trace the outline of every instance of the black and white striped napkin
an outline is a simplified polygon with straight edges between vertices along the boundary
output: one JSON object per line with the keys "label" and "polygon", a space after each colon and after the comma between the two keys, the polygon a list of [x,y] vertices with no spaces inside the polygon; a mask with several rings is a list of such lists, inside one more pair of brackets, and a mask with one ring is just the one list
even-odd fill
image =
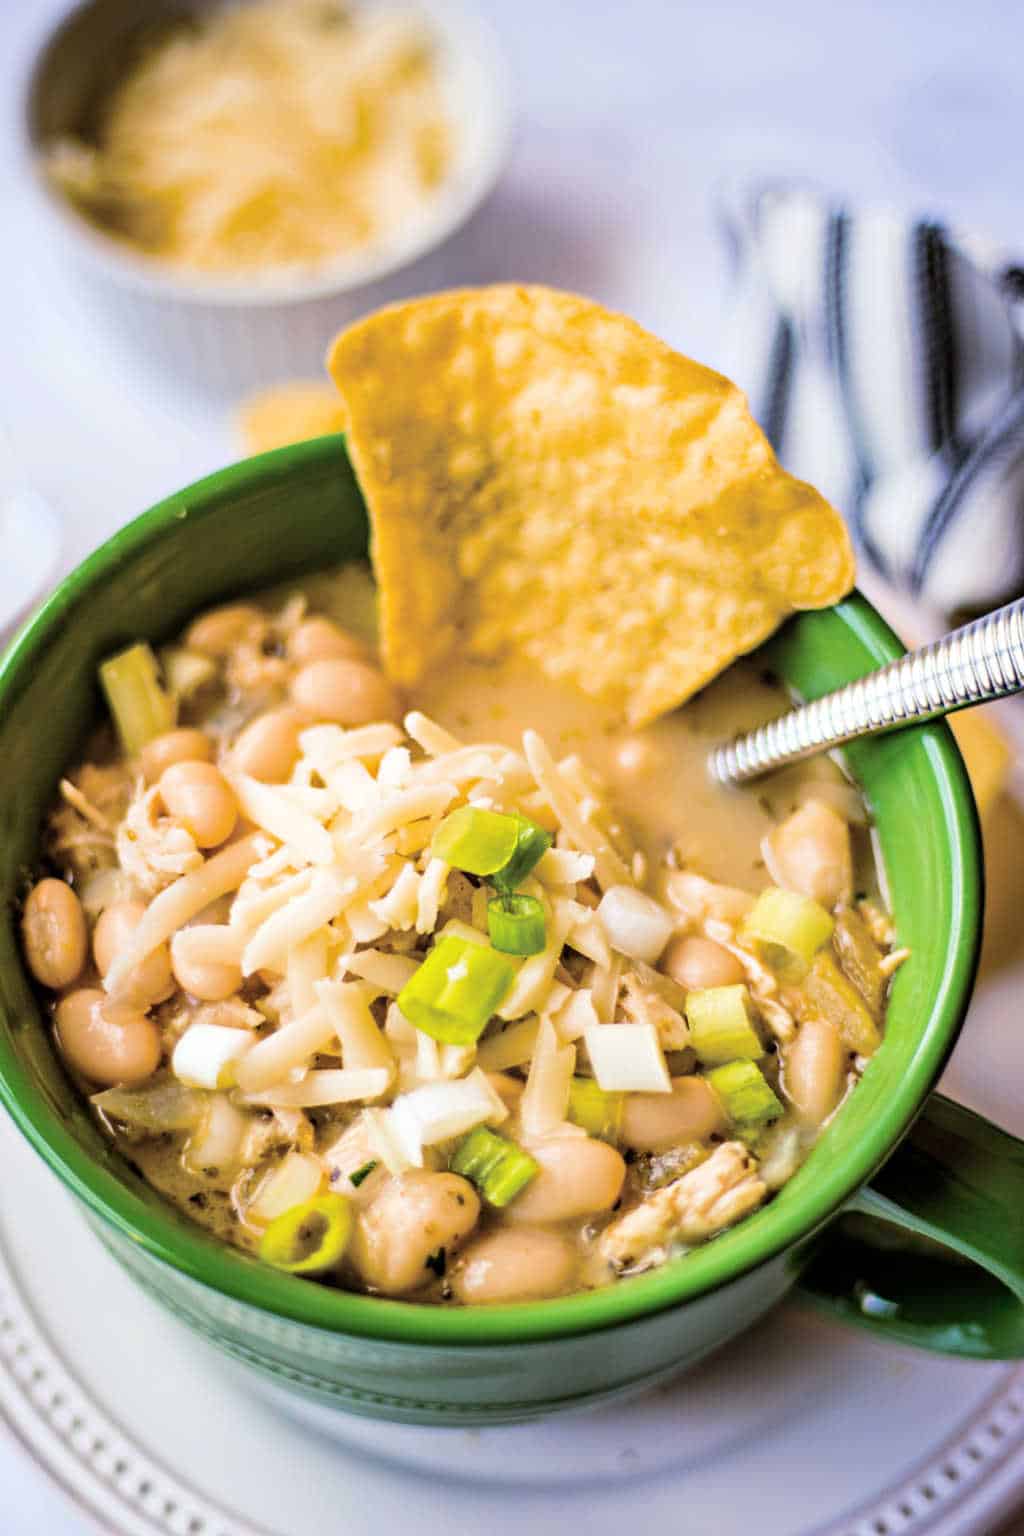
{"label": "black and white striped napkin", "polygon": [[989,608],[1024,591],[1024,269],[939,223],[909,220],[889,210],[848,210],[799,185],[781,184],[721,199],[726,232],[736,258],[736,279],[723,367],[748,391],[752,408],[787,469],[817,485],[846,515],[864,556],[887,581],[933,609],[948,614]]}

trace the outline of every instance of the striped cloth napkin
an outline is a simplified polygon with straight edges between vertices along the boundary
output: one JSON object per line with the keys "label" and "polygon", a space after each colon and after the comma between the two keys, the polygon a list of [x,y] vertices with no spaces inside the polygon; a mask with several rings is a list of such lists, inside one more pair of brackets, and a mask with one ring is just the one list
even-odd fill
{"label": "striped cloth napkin", "polygon": [[815,484],[844,511],[865,559],[892,585],[934,610],[948,615],[987,609],[1024,591],[1024,269],[939,223],[908,220],[889,210],[850,210],[796,184],[769,184],[742,195],[725,193],[720,205],[737,268],[723,368],[747,390],[754,413],[788,469]]}

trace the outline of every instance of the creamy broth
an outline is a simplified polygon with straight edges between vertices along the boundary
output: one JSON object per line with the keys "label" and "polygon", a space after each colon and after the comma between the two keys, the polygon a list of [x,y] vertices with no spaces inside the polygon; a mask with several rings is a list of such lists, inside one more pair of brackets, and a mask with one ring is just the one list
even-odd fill
{"label": "creamy broth", "polygon": [[[706,764],[710,746],[779,715],[790,705],[788,695],[776,679],[753,661],[742,660],[683,708],[636,732],[604,717],[591,698],[552,682],[521,662],[491,664],[462,660],[423,682],[417,693],[417,707],[466,740],[497,740],[515,748],[528,725],[540,732],[557,756],[575,754],[602,779],[647,860],[653,881],[669,854],[679,865],[690,865],[712,880],[759,891],[769,882],[759,845],[770,829],[815,792],[848,806],[857,797],[835,764],[825,758],[813,759],[778,772],[757,786],[728,790],[709,777]],[[865,837],[857,838],[859,889],[876,890],[873,860]]]}
{"label": "creamy broth", "polygon": [[[154,1187],[221,1239],[264,1255],[277,1219],[326,1197],[354,1226],[345,1259],[315,1274],[321,1282],[439,1303],[527,1299],[606,1284],[705,1240],[759,1206],[794,1172],[878,1043],[891,948],[863,805],[832,762],[818,758],[750,790],[726,791],[705,770],[709,746],[786,708],[785,690],[753,660],[741,661],[683,709],[640,731],[626,731],[586,698],[514,662],[451,664],[404,702],[428,717],[428,735],[403,738],[386,682],[372,669],[374,597],[366,568],[348,566],[199,619],[166,667],[191,657],[193,681],[176,723],[208,763],[184,762],[203,793],[238,795],[239,819],[199,851],[189,835],[189,791],[172,796],[162,743],[129,761],[101,730],[48,829],[50,868],[80,893],[92,947],[85,964],[34,955],[31,904],[68,906],[68,891],[42,880],[24,916],[29,965],[54,994],[57,1038],[74,1076],[124,1153]],[[113,1003],[160,1065],[137,1068],[126,1089],[97,1047],[89,1009],[108,1019],[106,993],[124,955],[107,960],[96,926],[129,895],[140,911],[255,835],[252,871],[181,919],[235,979],[209,989],[210,965],[188,982],[176,933],[168,953],[175,973],[137,999],[123,978]],[[502,824],[533,806],[558,838],[546,876],[543,861],[515,887],[544,914],[543,940],[512,963],[489,923],[499,875],[482,878],[431,853],[453,803],[471,812],[477,802]],[[393,999],[448,933],[510,969],[511,989],[467,1048],[410,1024]],[[384,836],[362,905],[324,909],[326,924],[284,952],[273,949],[271,914],[324,889],[323,860],[339,860],[375,805],[403,792],[427,797],[411,822]],[[409,1164],[395,1106],[450,1083],[489,1096],[493,1110],[470,1131],[428,1136]],[[756,895],[789,880],[805,923],[824,924],[798,975],[743,933]],[[296,714],[321,617],[329,618],[328,651],[360,674],[361,717]],[[522,742],[525,728],[538,732],[573,790],[584,830],[569,837]],[[261,781],[247,726],[284,721],[294,767]],[[501,1202],[466,1148],[480,1130],[525,1179]],[[696,1009],[715,992],[743,994],[727,1030],[736,1059],[700,1035]],[[649,1086],[608,1087],[624,1069],[599,1054],[627,1036],[648,1053]],[[609,907],[609,888],[664,933],[647,958]],[[259,1077],[251,1063],[296,1025],[309,1041],[291,1065]],[[497,797],[445,781],[468,749],[492,764],[480,779]],[[241,1039],[227,1069],[181,1064],[204,1030],[203,1049]],[[316,1021],[320,982],[345,999],[336,1034]],[[761,1118],[743,1119],[728,1072],[738,1068],[751,1079]],[[410,1222],[443,1237],[421,1250],[394,1232]],[[379,1086],[351,1092],[353,1064],[384,1073]],[[232,925],[260,950],[243,976]],[[820,860],[822,827],[837,851],[839,881]],[[562,1086],[541,1045],[573,1063]],[[538,972],[553,926],[563,923],[547,972]],[[381,742],[348,757],[361,728]],[[417,887],[412,909],[399,900],[400,879]],[[587,847],[607,847],[605,874]],[[809,847],[811,888],[799,895]]]}

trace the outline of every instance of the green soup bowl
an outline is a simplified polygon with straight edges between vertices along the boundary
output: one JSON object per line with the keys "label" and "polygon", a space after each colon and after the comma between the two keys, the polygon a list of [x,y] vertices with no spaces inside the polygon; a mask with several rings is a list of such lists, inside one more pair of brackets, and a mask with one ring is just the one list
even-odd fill
{"label": "green soup bowl", "polygon": [[[690,1365],[761,1317],[795,1285],[834,1314],[896,1340],[977,1358],[1024,1357],[1024,1145],[931,1092],[968,1007],[982,916],[981,856],[974,804],[959,755],[947,727],[938,723],[850,746],[847,759],[873,810],[899,932],[913,956],[894,979],[885,1043],[804,1166],[767,1207],[698,1251],[599,1291],[539,1303],[449,1310],[350,1294],[277,1272],[217,1242],[162,1200],[104,1139],[54,1054],[43,1010],[22,965],[17,938],[18,905],[37,860],[39,827],[64,765],[73,759],[99,709],[95,672],[101,658],[140,635],[159,642],[175,634],[196,609],[366,552],[367,528],[363,504],[340,437],[274,452],[225,470],[166,500],[119,533],[65,581],[13,645],[0,666],[0,1095],[15,1123],[77,1199],[96,1233],[139,1284],[186,1325],[323,1420],[325,1407],[400,1422],[468,1425],[520,1420],[608,1399]],[[830,611],[796,617],[765,650],[765,659],[800,696],[817,696],[898,655],[897,639],[861,596]]]}

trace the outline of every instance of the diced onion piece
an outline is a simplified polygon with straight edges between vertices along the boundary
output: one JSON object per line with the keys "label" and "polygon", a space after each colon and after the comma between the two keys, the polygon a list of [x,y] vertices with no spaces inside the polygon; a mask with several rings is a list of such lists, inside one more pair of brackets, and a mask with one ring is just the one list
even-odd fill
{"label": "diced onion piece", "polygon": [[612,948],[632,959],[655,965],[675,928],[674,920],[661,904],[652,897],[630,885],[617,885],[606,890],[597,909],[597,917]]}
{"label": "diced onion piece", "polygon": [[594,1074],[600,1087],[606,1091],[671,1092],[671,1081],[656,1027],[651,1024],[602,1024],[588,1027],[583,1033]]}
{"label": "diced onion piece", "polygon": [[605,1091],[593,1078],[573,1077],[570,1085],[568,1115],[569,1120],[583,1129],[591,1136],[614,1144],[618,1141],[623,1113],[624,1097],[622,1093]]}
{"label": "diced onion piece", "polygon": [[533,1055],[541,1022],[534,1015],[506,1027],[501,1033],[487,1037],[477,1047],[477,1058],[479,1065],[486,1071],[501,1072],[529,1061]]}
{"label": "diced onion piece", "polygon": [[214,1024],[196,1023],[189,1026],[177,1042],[172,1057],[172,1071],[179,1081],[193,1087],[215,1089],[233,1086],[239,1061],[253,1048],[253,1037],[250,1031]]}
{"label": "diced onion piece", "polygon": [[379,1190],[387,1175],[383,1161],[375,1149],[370,1138],[367,1116],[380,1111],[365,1111],[320,1152],[330,1185],[353,1200],[356,1205],[366,1205]]}
{"label": "diced onion piece", "polygon": [[335,1024],[318,1002],[310,1011],[280,1027],[272,1034],[254,1044],[244,1062],[240,1062],[237,1071],[237,1084],[244,1092],[251,1093],[266,1089],[284,1080],[290,1072],[303,1067],[311,1056],[333,1043],[335,1036]]}
{"label": "diced onion piece", "polygon": [[265,784],[246,774],[229,774],[242,814],[312,864],[327,865],[333,861],[334,847],[330,834],[312,814],[299,808],[276,786]]}
{"label": "diced onion piece", "polygon": [[743,983],[689,991],[686,996],[685,1009],[691,1035],[691,1043],[702,1065],[719,1065],[739,1058],[755,1060],[764,1055],[765,1047],[754,1023],[748,989]]}
{"label": "diced onion piece", "polygon": [[377,1099],[387,1092],[391,1084],[394,1070],[382,1068],[355,1068],[351,1069],[326,1069],[309,1071],[297,1082],[278,1083],[264,1090],[245,1094],[243,1102],[252,1106],[273,1107],[312,1108]]}
{"label": "diced onion piece", "polygon": [[706,1080],[718,1096],[731,1122],[738,1127],[757,1126],[778,1118],[784,1113],[784,1108],[757,1065],[750,1060],[737,1060],[716,1068],[706,1074]]}
{"label": "diced onion piece", "polygon": [[744,921],[740,934],[741,940],[754,947],[766,964],[786,975],[788,979],[799,980],[805,975],[818,951],[830,940],[835,923],[825,908],[811,898],[779,887],[770,887],[760,894]]}
{"label": "diced onion piece", "polygon": [[600,1022],[593,1001],[591,991],[587,988],[582,988],[573,992],[559,1009],[551,1014],[558,1035],[563,1042],[570,1043],[580,1038],[588,1026],[595,1026]]}
{"label": "diced onion piece", "polygon": [[512,961],[489,948],[450,935],[438,942],[398,997],[398,1007],[414,1026],[444,1043],[463,1045],[474,1043],[513,984],[515,969]]}
{"label": "diced onion piece", "polygon": [[561,1044],[549,1019],[545,1018],[541,1023],[527,1081],[520,1104],[520,1118],[524,1131],[528,1136],[541,1138],[552,1133],[567,1117],[570,1086],[576,1063],[576,1046]]}
{"label": "diced onion piece", "polygon": [[469,1077],[451,1082],[439,1082],[427,1084],[395,1099],[390,1112],[390,1125],[411,1165],[423,1167],[423,1149],[463,1134],[480,1124],[498,1124],[508,1117],[508,1110],[478,1067]]}
{"label": "diced onion piece", "polygon": [[346,983],[324,980],[316,983],[315,992],[326,1017],[332,1024],[341,1045],[342,1062],[345,1068],[382,1068],[393,1074],[395,1065],[394,1056],[386,1039],[370,1011],[375,989],[364,983]]}
{"label": "diced onion piece", "polygon": [[198,1174],[212,1169],[220,1173],[231,1172],[240,1167],[244,1141],[251,1119],[236,1107],[225,1093],[212,1093],[207,1098],[203,1120],[184,1148],[183,1162],[186,1167]]}
{"label": "diced onion piece", "polygon": [[136,756],[149,741],[171,730],[176,722],[177,707],[175,698],[164,691],[160,684],[157,659],[150,646],[141,641],[100,664],[99,675],[123,746],[129,758]]}
{"label": "diced onion piece", "polygon": [[269,1223],[286,1211],[311,1199],[317,1194],[323,1183],[323,1170],[320,1160],[312,1154],[304,1154],[292,1151],[286,1154],[279,1164],[263,1179],[254,1197],[246,1206],[245,1215],[249,1221],[260,1225]]}
{"label": "diced onion piece", "polygon": [[353,1210],[346,1198],[336,1193],[327,1192],[285,1211],[271,1222],[262,1236],[259,1251],[261,1261],[291,1274],[321,1274],[337,1266],[343,1257],[353,1230]]}
{"label": "diced onion piece", "polygon": [[477,1126],[456,1148],[449,1162],[450,1169],[471,1181],[489,1204],[497,1208],[507,1206],[540,1171],[538,1163],[516,1143],[482,1126]]}
{"label": "diced onion piece", "polygon": [[113,1087],[91,1096],[90,1103],[106,1117],[155,1134],[171,1131],[194,1129],[201,1121],[206,1097],[168,1074],[136,1087]]}
{"label": "diced onion piece", "polygon": [[261,969],[284,970],[289,952],[339,915],[350,901],[357,888],[357,880],[324,870],[317,872],[308,890],[268,917],[247,942],[242,957],[242,974],[248,976]]}
{"label": "diced onion piece", "polygon": [[206,860],[201,867],[183,876],[158,894],[150,903],[143,917],[110,967],[104,980],[105,990],[116,996],[140,964],[161,944],[171,939],[175,933],[207,906],[240,886],[251,865],[267,854],[266,840],[259,834],[252,834],[229,845]]}
{"label": "diced onion piece", "polygon": [[420,1031],[417,1031],[415,1073],[417,1081],[436,1081],[442,1078],[440,1055],[440,1047],[437,1041]]}
{"label": "diced onion piece", "polygon": [[363,1111],[361,1118],[366,1127],[367,1139],[374,1154],[393,1176],[399,1176],[409,1168],[420,1164],[414,1164],[407,1154],[404,1142],[394,1127],[390,1110],[378,1108],[368,1108]]}
{"label": "diced onion piece", "polygon": [[343,957],[340,967],[343,971],[362,979],[371,984],[375,990],[375,995],[397,996],[418,968],[417,961],[407,956],[389,953],[375,949],[364,949]]}

